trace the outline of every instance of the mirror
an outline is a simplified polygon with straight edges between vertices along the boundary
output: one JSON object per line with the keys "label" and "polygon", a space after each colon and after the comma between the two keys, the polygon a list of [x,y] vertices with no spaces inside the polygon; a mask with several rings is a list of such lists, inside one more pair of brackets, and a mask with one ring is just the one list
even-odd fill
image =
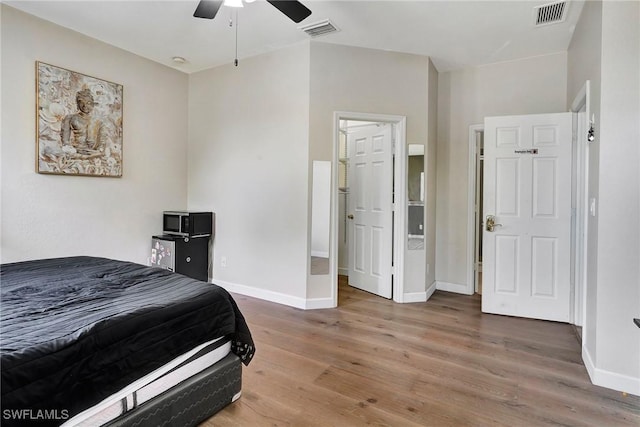
{"label": "mirror", "polygon": [[331,165],[331,161],[313,161],[312,168],[312,203],[311,226],[311,247],[310,274],[314,275],[329,274],[329,251],[330,229]]}
{"label": "mirror", "polygon": [[408,160],[407,167],[408,175],[407,182],[408,240],[408,250],[423,250],[425,246],[424,233],[424,189],[425,183],[424,179],[425,175],[424,170],[424,145],[418,144],[408,144]]}

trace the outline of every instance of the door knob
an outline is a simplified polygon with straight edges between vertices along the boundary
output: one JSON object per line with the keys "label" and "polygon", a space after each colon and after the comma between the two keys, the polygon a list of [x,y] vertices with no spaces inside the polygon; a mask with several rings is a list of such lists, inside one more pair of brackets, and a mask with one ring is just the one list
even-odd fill
{"label": "door knob", "polygon": [[353,218],[354,220],[354,216],[353,214],[349,214],[347,217],[347,218],[352,220]]}
{"label": "door knob", "polygon": [[486,229],[486,231],[490,232],[494,232],[495,227],[502,226],[502,224],[499,224],[495,222],[496,218],[492,215],[487,215],[485,223]]}

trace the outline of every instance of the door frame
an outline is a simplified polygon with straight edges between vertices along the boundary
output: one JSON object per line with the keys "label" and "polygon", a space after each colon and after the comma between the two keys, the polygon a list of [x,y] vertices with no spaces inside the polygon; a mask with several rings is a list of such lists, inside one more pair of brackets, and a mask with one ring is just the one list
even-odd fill
{"label": "door frame", "polygon": [[394,183],[393,187],[394,201],[392,208],[393,212],[393,247],[388,249],[393,251],[392,262],[392,297],[395,302],[404,302],[404,250],[407,228],[405,203],[397,203],[405,199],[400,195],[405,195],[407,182],[406,171],[407,164],[406,153],[406,117],[397,115],[336,111],[333,116],[333,145],[331,199],[330,256],[330,270],[333,306],[338,306],[338,249],[339,227],[338,189],[339,136],[341,120],[351,120],[388,123],[395,125],[393,135],[393,145]]}
{"label": "door frame", "polygon": [[[586,308],[587,262],[587,243],[586,238],[588,233],[589,215],[588,205],[589,185],[589,145],[588,141],[583,150],[578,148],[572,154],[573,177],[576,181],[572,189],[572,198],[582,192],[583,198],[577,197],[574,216],[572,220],[572,238],[571,247],[573,263],[571,272],[573,279],[571,293],[570,323],[583,327],[582,338],[582,346],[586,346],[586,335],[585,331],[587,312]],[[469,169],[468,192],[467,259],[467,289],[475,289],[475,273],[474,269],[475,253],[475,203],[476,181],[476,133],[484,130],[484,124],[469,125]],[[573,101],[570,110],[574,115],[573,144],[581,137],[578,133],[588,130],[588,123],[581,124],[577,123],[578,114],[584,107],[587,123],[591,114],[590,105],[590,81],[587,80]],[[586,237],[581,246],[576,243],[579,235]],[[581,222],[575,221],[579,217],[583,218]],[[582,165],[582,167],[576,170],[576,165]],[[583,133],[582,137],[587,138]]]}
{"label": "door frame", "polygon": [[[572,263],[572,213],[573,113],[564,112],[485,117],[484,150],[484,186],[483,205],[485,225],[483,240],[483,281],[482,312],[505,315],[570,323],[574,295],[571,281]],[[498,229],[487,230],[489,214],[495,217]]]}
{"label": "door frame", "polygon": [[[468,198],[467,227],[467,283],[462,293],[472,296],[475,292],[475,266],[476,228],[476,180],[477,170],[476,157],[477,153],[476,146],[476,134],[480,132],[484,132],[484,124],[477,124],[469,126],[469,137]],[[478,213],[482,217],[483,213]]]}
{"label": "door frame", "polygon": [[[583,327],[582,338],[582,347],[586,346],[586,334],[584,330],[587,324],[586,319],[587,315],[586,304],[587,282],[587,259],[589,216],[589,167],[590,157],[589,142],[587,138],[591,113],[590,104],[590,80],[587,80],[573,100],[570,110],[574,115],[574,142],[576,146],[575,155],[573,162],[575,185],[574,189],[576,198],[572,247],[574,283],[574,301],[571,313],[572,324]],[[578,113],[584,109],[584,123],[579,123],[580,117]],[[578,236],[583,236],[582,245],[578,245]],[[587,141],[582,147],[579,142],[582,137]]]}

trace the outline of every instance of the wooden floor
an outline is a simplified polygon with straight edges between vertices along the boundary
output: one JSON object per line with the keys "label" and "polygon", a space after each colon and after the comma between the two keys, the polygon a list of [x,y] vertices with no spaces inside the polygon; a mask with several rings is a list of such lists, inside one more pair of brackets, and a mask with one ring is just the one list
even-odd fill
{"label": "wooden floor", "polygon": [[257,350],[255,359],[243,372],[242,398],[202,424],[206,426],[353,426],[370,424],[381,426],[544,426],[640,426],[640,398],[592,385],[581,359],[580,347],[573,328],[565,324],[481,314],[479,295],[470,297],[437,291],[427,303],[398,304],[349,287],[342,281],[339,293],[339,308],[304,311],[239,295],[234,295],[252,330]]}

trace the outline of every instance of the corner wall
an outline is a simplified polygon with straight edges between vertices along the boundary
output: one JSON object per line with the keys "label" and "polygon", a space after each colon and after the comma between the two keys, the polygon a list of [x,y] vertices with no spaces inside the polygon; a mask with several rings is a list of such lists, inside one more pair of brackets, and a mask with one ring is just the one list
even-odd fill
{"label": "corner wall", "polygon": [[590,80],[592,89],[590,107],[595,119],[595,141],[589,145],[589,198],[596,200],[596,214],[589,216],[587,247],[588,252],[585,315],[586,320],[583,330],[583,360],[594,384],[622,391],[640,395],[640,331],[631,321],[640,314],[640,193],[640,92],[640,4],[636,2],[593,2],[586,2],[569,49],[568,85],[567,104],[571,103],[586,80]]}
{"label": "corner wall", "polygon": [[596,371],[593,379],[596,384],[640,395],[640,331],[631,320],[640,316],[640,76],[640,1],[614,2],[605,1],[602,5],[602,41],[600,149],[599,157],[598,246],[597,292]]}
{"label": "corner wall", "polygon": [[308,256],[307,245],[309,183],[308,144],[309,100],[309,45],[305,43],[242,60],[237,68],[229,64],[189,75],[189,137],[188,208],[212,210],[216,214],[213,252],[213,282],[235,292],[299,307],[305,304]]}
{"label": "corner wall", "polygon": [[[1,263],[33,259],[78,255],[101,256],[146,264],[149,254],[151,236],[162,231],[162,210],[186,208],[186,189],[187,78],[185,74],[32,16],[2,4],[1,29],[2,102],[1,169]],[[36,144],[35,125],[36,115],[35,64],[37,60],[121,84],[124,88],[123,147],[124,157],[122,178],[109,178],[45,175],[35,173]]]}

